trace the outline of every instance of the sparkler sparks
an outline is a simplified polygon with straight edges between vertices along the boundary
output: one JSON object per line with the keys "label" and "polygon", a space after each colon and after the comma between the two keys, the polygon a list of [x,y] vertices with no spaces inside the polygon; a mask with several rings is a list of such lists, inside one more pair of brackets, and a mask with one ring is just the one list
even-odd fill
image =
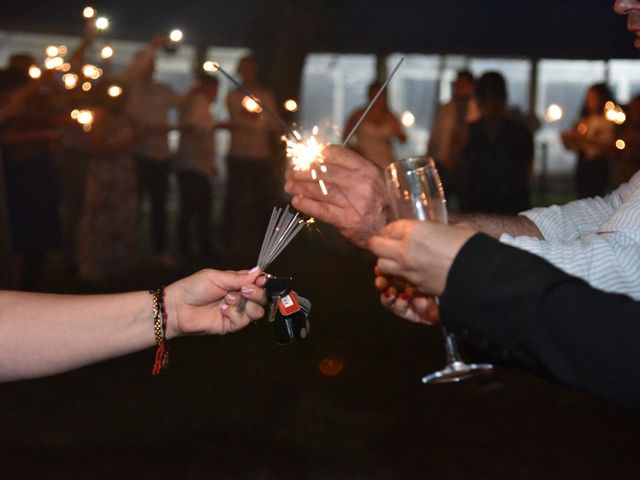
{"label": "sparkler sparks", "polygon": [[310,135],[306,138],[295,129],[290,136],[281,137],[286,144],[286,154],[287,158],[291,159],[291,163],[294,170],[309,171],[313,180],[318,180],[319,185],[324,195],[328,195],[328,190],[326,184],[322,179],[318,179],[319,176],[316,167],[320,169],[322,173],[327,173],[327,167],[322,164],[324,160],[322,152],[324,148],[327,144],[319,141],[317,137],[318,133],[318,127],[314,126]]}

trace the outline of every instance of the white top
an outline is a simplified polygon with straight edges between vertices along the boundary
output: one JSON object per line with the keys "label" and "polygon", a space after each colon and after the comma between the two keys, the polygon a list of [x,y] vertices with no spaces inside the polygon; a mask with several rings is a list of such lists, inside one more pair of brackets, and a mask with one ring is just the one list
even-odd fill
{"label": "white top", "polygon": [[[229,151],[229,156],[255,160],[268,160],[272,154],[272,147],[271,140],[273,133],[277,131],[279,126],[264,109],[260,114],[248,112],[241,103],[246,94],[239,90],[232,90],[228,95],[226,101],[230,120],[232,124],[231,133],[231,143]],[[261,103],[273,112],[277,113],[274,97],[270,92],[261,88],[257,88],[252,92]]]}
{"label": "white top", "polygon": [[[134,120],[139,127],[164,129],[169,127],[168,111],[172,108],[179,107],[182,102],[182,97],[176,93],[168,84],[144,80],[144,73],[155,59],[157,48],[147,46],[137,52],[133,59],[120,76],[125,83],[125,87],[128,91],[128,110]],[[163,161],[168,161],[171,154],[169,146],[167,133],[145,135],[134,147],[134,153],[152,160]]]}
{"label": "white top", "polygon": [[380,124],[369,121],[365,118],[359,127],[355,134],[355,146],[362,155],[375,163],[383,169],[390,163],[396,160],[392,146],[392,139],[396,137],[396,127],[393,119],[388,118]]}
{"label": "white top", "polygon": [[[136,123],[143,128],[156,128],[161,129],[170,127],[168,115],[170,109],[180,106],[182,99],[169,85],[153,81],[151,82],[135,82],[130,88],[128,109]],[[167,161],[171,155],[167,133],[147,134],[137,143],[134,149],[134,154],[158,161]]]}
{"label": "white top", "polygon": [[521,213],[533,221],[544,236],[545,240],[527,237],[512,237],[504,233],[499,240],[505,243],[541,256],[557,267],[572,275],[581,278],[601,290],[629,295],[636,300],[640,300],[640,172],[637,172],[628,183],[622,185],[616,190],[604,198],[598,197],[574,201],[562,206],[553,206],[546,208],[537,208]]}

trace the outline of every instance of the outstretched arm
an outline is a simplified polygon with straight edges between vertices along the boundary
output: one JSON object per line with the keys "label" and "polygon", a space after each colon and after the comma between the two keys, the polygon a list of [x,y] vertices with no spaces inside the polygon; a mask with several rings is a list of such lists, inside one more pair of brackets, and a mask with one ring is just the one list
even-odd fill
{"label": "outstretched arm", "polygon": [[[108,295],[73,296],[2,291],[0,295],[0,382],[50,375],[140,350],[155,345],[151,296],[147,291]],[[244,273],[204,270],[170,285],[165,290],[165,302],[167,313],[167,339],[190,334],[224,334],[238,330],[263,315],[264,291],[260,286],[264,283],[258,272]],[[234,306],[242,295],[251,301],[241,315]]]}

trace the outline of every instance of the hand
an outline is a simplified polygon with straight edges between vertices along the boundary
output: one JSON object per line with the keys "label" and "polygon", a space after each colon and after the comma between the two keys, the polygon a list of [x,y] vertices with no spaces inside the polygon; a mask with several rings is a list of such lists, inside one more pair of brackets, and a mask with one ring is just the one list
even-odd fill
{"label": "hand", "polygon": [[324,160],[327,170],[323,177],[328,189],[328,196],[323,194],[316,180],[312,179],[310,171],[287,171],[285,190],[293,196],[292,205],[301,212],[333,225],[349,240],[362,248],[366,248],[368,239],[387,223],[387,207],[385,183],[382,171],[370,161],[347,149],[337,146],[328,146],[323,150]]}
{"label": "hand", "polygon": [[382,275],[378,267],[374,269],[375,276],[374,286],[381,292],[380,299],[381,304],[386,308],[392,311],[395,315],[415,323],[424,323],[429,325],[433,325],[440,322],[439,308],[434,297],[422,295],[412,286],[392,278]]}
{"label": "hand", "polygon": [[[260,318],[265,314],[262,305],[266,305],[266,294],[263,288],[266,279],[259,270],[248,272],[221,271],[206,269],[170,285],[165,290],[165,302],[168,318],[167,337],[191,334],[215,334],[222,335],[242,329],[252,321]],[[248,300],[242,314],[235,307],[242,297]]]}
{"label": "hand", "polygon": [[379,236],[372,237],[369,242],[369,248],[378,258],[377,267],[382,275],[402,278],[416,287],[419,292],[428,295],[441,295],[445,289],[448,273],[455,258],[462,246],[477,232],[465,224],[449,225],[433,222],[423,222],[408,220],[399,220],[388,225],[381,230]]}

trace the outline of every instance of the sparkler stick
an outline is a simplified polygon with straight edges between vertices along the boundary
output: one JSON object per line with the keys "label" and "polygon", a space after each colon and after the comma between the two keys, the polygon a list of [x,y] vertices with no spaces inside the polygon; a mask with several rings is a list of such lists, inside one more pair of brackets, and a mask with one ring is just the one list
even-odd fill
{"label": "sparkler stick", "polygon": [[355,125],[342,144],[343,147],[347,145],[351,138],[362,122],[378,98],[385,89],[405,59],[403,56],[399,61],[377,93],[370,102],[358,120]]}
{"label": "sparkler stick", "polygon": [[[259,268],[263,271],[277,258],[304,226],[306,222],[300,218],[298,211],[294,214],[289,211],[289,205],[284,210],[274,207],[263,241],[257,263]],[[243,296],[237,306],[237,311],[242,314],[246,307],[246,300]]]}

